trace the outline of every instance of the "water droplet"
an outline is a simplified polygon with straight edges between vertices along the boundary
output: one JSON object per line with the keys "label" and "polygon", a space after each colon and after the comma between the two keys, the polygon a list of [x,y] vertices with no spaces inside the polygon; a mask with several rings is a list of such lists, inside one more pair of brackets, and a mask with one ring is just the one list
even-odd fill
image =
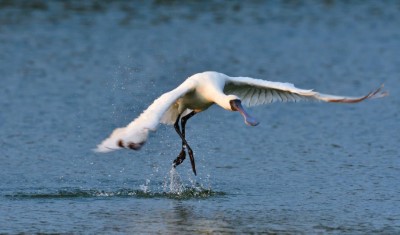
{"label": "water droplet", "polygon": [[185,187],[184,186],[179,175],[174,167],[172,167],[169,173],[169,179],[167,176],[164,185],[164,191],[170,190],[167,192],[169,193],[176,194],[180,194],[183,192],[184,192]]}

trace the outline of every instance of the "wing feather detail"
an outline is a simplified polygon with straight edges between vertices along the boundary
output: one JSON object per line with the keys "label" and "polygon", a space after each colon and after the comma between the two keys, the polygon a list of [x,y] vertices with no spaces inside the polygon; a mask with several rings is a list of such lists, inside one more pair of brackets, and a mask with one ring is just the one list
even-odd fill
{"label": "wing feather detail", "polygon": [[266,98],[262,104],[267,104],[273,102],[273,98],[272,98],[273,96],[272,91],[271,89],[267,89],[265,90],[267,95],[266,94]]}
{"label": "wing feather detail", "polygon": [[261,94],[259,98],[260,101],[265,100],[267,95],[267,91],[265,89],[261,89],[261,93],[259,94]]}
{"label": "wing feather detail", "polygon": [[123,148],[127,148],[137,150],[143,146],[148,137],[149,131],[155,131],[159,123],[164,119],[166,114],[174,114],[169,112],[177,105],[174,105],[177,100],[193,89],[193,84],[188,83],[184,83],[175,89],[162,95],[158,98],[144,111],[134,120],[125,127],[115,129],[110,136],[97,146],[95,151],[100,152],[109,152]]}
{"label": "wing feather detail", "polygon": [[388,95],[388,93],[382,90],[384,85],[364,96],[359,97],[339,96],[321,93],[311,90],[301,89],[294,86],[293,84],[289,83],[274,82],[246,77],[230,77],[227,82],[224,88],[224,93],[238,96],[246,106],[254,106],[278,102],[288,102],[311,101],[318,101],[342,103],[355,103],[360,102],[366,99],[379,98]]}
{"label": "wing feather detail", "polygon": [[257,89],[255,88],[253,89],[254,91],[252,96],[251,96],[249,105],[252,106],[253,106],[259,102],[259,96],[261,92],[261,89]]}

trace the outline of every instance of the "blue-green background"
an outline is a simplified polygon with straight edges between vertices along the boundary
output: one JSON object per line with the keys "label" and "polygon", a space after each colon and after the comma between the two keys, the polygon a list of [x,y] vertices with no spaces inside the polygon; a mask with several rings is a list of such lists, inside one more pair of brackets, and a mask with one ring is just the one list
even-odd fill
{"label": "blue-green background", "polygon": [[[400,8],[400,1],[186,1],[13,1],[1,0],[0,8],[0,233],[117,233],[126,234],[149,233],[271,233],[400,234],[400,154],[399,150]],[[194,177],[187,160],[173,173],[170,166],[180,149],[180,140],[171,126],[160,126],[140,152],[120,151],[107,154],[96,154],[91,150],[116,127],[126,125],[162,93],[174,88],[190,75],[211,69],[233,76],[247,76],[269,80],[293,83],[302,88],[342,95],[363,95],[384,83],[391,96],[354,105],[314,103],[276,104],[249,109],[262,123],[254,128],[245,125],[240,115],[214,107],[188,121],[187,138],[195,152],[198,176]]]}

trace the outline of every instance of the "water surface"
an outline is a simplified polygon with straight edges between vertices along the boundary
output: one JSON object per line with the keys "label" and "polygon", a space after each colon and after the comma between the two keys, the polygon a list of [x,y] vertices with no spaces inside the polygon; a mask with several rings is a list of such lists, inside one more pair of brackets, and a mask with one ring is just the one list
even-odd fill
{"label": "water surface", "polygon": [[[383,2],[373,1],[352,2],[340,1],[225,2],[215,1],[182,4],[174,1],[154,1],[126,3],[118,1],[82,3],[78,1],[2,1],[0,5],[0,111],[0,233],[191,233],[274,233],[393,234],[400,233],[400,189],[399,116],[400,32],[400,5],[394,1]],[[311,103],[277,104],[249,109],[262,123],[255,128],[246,126],[240,115],[214,107],[190,120],[187,129],[187,138],[195,152],[198,176],[192,174],[189,160],[185,162],[174,171],[170,165],[180,151],[180,140],[171,126],[160,126],[140,152],[122,151],[106,154],[96,154],[91,150],[116,127],[123,126],[133,119],[159,95],[177,86],[189,75],[208,70],[214,70],[234,76],[248,76],[276,81],[291,82],[302,88],[337,94],[362,95],[384,83],[391,96],[354,105]]]}

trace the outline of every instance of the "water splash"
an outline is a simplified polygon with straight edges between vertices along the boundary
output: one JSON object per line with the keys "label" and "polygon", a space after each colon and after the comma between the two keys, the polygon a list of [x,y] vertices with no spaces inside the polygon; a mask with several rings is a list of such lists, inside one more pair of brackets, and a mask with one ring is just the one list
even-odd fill
{"label": "water splash", "polygon": [[176,194],[180,195],[181,193],[185,191],[185,187],[184,184],[183,184],[180,176],[174,167],[173,166],[169,172],[169,178],[166,178],[164,184],[163,189],[164,187],[164,192],[172,194]]}
{"label": "water splash", "polygon": [[[222,196],[226,194],[223,192],[218,192],[211,190],[211,187],[205,187],[196,181],[196,178],[191,178],[190,173],[188,176],[188,182],[183,181],[180,175],[176,169],[172,167],[170,171],[166,175],[163,182],[156,183],[156,181],[152,180],[153,174],[150,174],[150,177],[145,180],[144,184],[139,185],[139,189],[123,188],[105,189],[85,189],[81,187],[75,188],[49,188],[31,189],[27,191],[22,191],[4,195],[3,196],[11,200],[44,199],[73,199],[71,200],[86,198],[105,198],[122,197],[145,198],[166,198],[178,200],[204,199],[215,196]],[[159,171],[158,167],[154,168],[157,173]],[[205,179],[209,180],[209,174]]]}
{"label": "water splash", "polygon": [[19,200],[52,199],[50,200],[59,199],[69,199],[76,200],[74,199],[95,198],[100,199],[120,197],[135,198],[166,198],[179,200],[200,199],[205,199],[214,196],[222,196],[226,194],[223,192],[216,192],[209,189],[187,188],[183,188],[179,193],[167,192],[153,192],[140,190],[126,189],[119,189],[112,191],[92,189],[68,188],[62,188],[64,189],[43,191],[43,190],[27,192],[18,192],[10,194],[4,195],[4,197],[13,200]]}
{"label": "water splash", "polygon": [[141,190],[145,193],[151,192],[150,191],[150,184],[151,180],[150,179],[146,179],[146,180],[145,184],[138,186],[140,187],[140,191]]}

